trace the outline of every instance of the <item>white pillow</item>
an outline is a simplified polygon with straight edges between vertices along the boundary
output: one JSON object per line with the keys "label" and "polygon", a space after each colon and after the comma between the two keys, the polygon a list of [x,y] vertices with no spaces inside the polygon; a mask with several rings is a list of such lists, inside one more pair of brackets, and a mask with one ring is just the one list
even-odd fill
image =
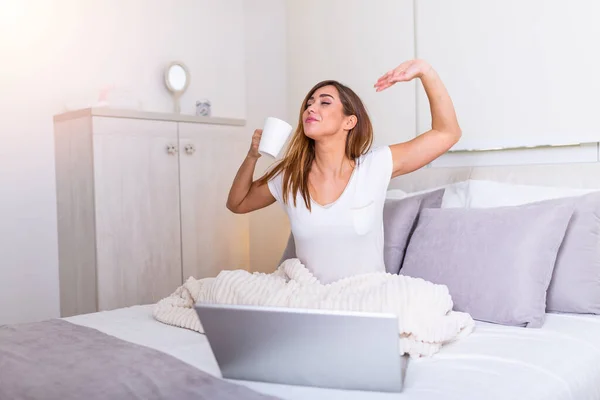
{"label": "white pillow", "polygon": [[470,180],[467,191],[466,208],[485,208],[507,206],[514,206],[546,200],[560,198],[578,196],[598,191],[598,189],[581,189],[558,187],[536,186],[484,180]]}
{"label": "white pillow", "polygon": [[391,199],[400,199],[417,195],[428,192],[431,192],[439,189],[444,188],[445,192],[443,198],[441,208],[462,208],[466,207],[467,201],[468,181],[462,181],[414,192],[408,192],[398,189],[391,189],[387,191],[386,198]]}
{"label": "white pillow", "polygon": [[402,199],[406,197],[408,197],[408,193],[402,190],[398,189],[391,189],[387,191],[386,196],[387,199]]}

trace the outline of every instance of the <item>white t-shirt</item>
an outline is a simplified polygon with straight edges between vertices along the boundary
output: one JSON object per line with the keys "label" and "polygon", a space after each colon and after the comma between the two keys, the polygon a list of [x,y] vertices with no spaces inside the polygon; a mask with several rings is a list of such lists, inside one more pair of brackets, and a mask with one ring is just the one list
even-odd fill
{"label": "white t-shirt", "polygon": [[393,167],[391,151],[388,145],[370,150],[367,154],[360,157],[348,183],[340,197],[334,202],[324,206],[311,202],[312,211],[308,210],[300,193],[298,193],[295,207],[290,195],[287,205],[283,203],[282,190],[282,177],[281,173],[268,182],[268,186],[274,197],[284,208],[288,215],[295,243],[296,257],[324,284],[357,274],[372,272],[384,272],[383,210],[387,189],[391,178]]}

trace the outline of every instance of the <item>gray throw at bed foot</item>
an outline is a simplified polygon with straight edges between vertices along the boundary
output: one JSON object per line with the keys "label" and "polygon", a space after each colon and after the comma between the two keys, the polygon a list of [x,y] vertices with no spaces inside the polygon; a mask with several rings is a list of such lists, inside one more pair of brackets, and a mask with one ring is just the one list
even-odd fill
{"label": "gray throw at bed foot", "polygon": [[258,400],[275,399],[245,387],[215,377],[164,353],[110,336],[94,329],[76,325],[60,319],[34,323],[0,326],[0,399],[97,400],[116,399],[191,399]]}

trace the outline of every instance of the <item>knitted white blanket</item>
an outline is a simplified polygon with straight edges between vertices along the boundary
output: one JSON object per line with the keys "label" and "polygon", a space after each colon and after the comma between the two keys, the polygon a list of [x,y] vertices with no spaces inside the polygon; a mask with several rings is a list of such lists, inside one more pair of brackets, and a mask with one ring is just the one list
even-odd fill
{"label": "knitted white blanket", "polygon": [[240,270],[222,271],[217,277],[200,279],[190,278],[170,296],[158,302],[154,310],[154,318],[164,323],[201,332],[203,328],[193,307],[195,303],[210,303],[290,307],[373,312],[390,312],[398,316],[399,328],[400,352],[414,357],[434,355],[446,343],[468,335],[474,329],[474,322],[469,314],[452,311],[453,304],[446,286],[434,284],[425,280],[387,273],[369,273],[346,278],[326,285],[322,284],[296,259],[288,259],[274,273],[268,274]]}

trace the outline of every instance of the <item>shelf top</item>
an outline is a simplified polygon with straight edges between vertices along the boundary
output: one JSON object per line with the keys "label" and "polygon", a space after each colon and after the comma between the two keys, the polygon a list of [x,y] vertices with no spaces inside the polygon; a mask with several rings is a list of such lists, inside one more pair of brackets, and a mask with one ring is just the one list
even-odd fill
{"label": "shelf top", "polygon": [[82,109],[65,112],[54,116],[54,122],[65,121],[78,118],[97,116],[102,117],[124,118],[165,121],[199,123],[238,126],[243,126],[247,123],[244,119],[198,116],[187,114],[182,114],[142,111],[125,109],[119,109],[100,107],[91,107]]}
{"label": "shelf top", "polygon": [[598,144],[600,141],[600,135],[596,132],[575,132],[569,136],[545,135],[543,139],[531,138],[532,139],[523,138],[519,140],[491,141],[484,138],[478,140],[468,139],[460,141],[447,152],[455,153],[472,152],[486,152],[508,150],[532,149],[556,147],[571,147]]}

